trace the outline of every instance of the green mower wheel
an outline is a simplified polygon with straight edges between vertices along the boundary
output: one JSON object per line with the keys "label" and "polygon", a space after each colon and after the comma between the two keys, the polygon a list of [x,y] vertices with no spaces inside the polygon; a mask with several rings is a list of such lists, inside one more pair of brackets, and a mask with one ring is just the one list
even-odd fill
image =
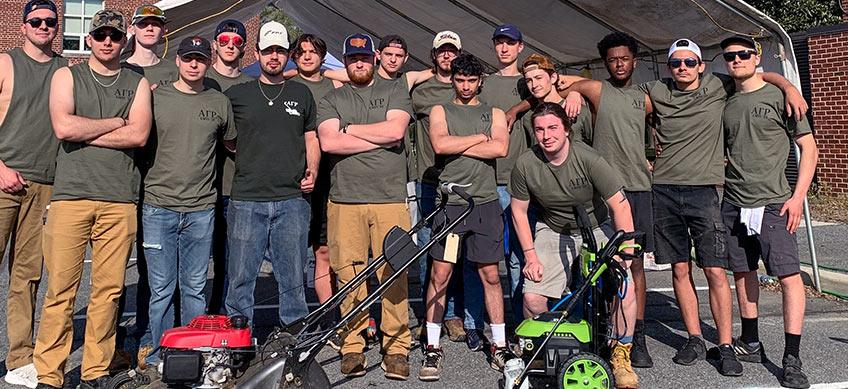
{"label": "green mower wheel", "polygon": [[557,382],[561,383],[561,387],[569,389],[577,388],[590,389],[613,389],[615,386],[612,370],[607,362],[598,356],[591,353],[581,352],[570,357],[560,364],[559,369]]}

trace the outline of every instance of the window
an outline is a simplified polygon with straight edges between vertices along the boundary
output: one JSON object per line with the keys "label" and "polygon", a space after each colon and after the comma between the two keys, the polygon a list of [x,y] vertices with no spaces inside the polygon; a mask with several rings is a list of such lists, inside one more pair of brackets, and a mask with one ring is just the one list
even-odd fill
{"label": "window", "polygon": [[104,0],[64,0],[64,25],[63,48],[63,52],[80,53],[89,53],[90,49],[85,42],[85,37],[88,33],[92,17],[98,11],[104,8]]}

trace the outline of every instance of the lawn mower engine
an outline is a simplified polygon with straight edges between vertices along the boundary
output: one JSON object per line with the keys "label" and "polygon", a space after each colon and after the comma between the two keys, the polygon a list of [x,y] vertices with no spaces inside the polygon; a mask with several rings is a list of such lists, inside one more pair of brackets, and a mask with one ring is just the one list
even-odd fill
{"label": "lawn mower engine", "polygon": [[160,341],[162,364],[162,382],[167,385],[184,386],[195,388],[220,388],[232,386],[236,372],[245,370],[256,348],[246,316],[203,315],[195,318],[186,326],[166,330]]}

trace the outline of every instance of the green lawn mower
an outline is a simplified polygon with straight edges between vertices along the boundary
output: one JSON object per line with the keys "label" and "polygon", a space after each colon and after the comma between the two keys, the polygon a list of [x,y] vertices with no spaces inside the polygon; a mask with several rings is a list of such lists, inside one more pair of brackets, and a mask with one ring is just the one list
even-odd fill
{"label": "green lawn mower", "polygon": [[[607,244],[599,249],[593,235],[588,216],[584,208],[576,206],[574,210],[583,241],[580,255],[579,276],[583,281],[578,289],[559,300],[550,311],[525,320],[516,328],[519,356],[524,366],[519,375],[505,373],[505,388],[527,388],[522,385],[529,377],[533,387],[610,389],[616,387],[612,371],[605,357],[609,355],[609,342],[612,332],[612,304],[617,295],[622,296],[621,287],[626,284],[627,273],[615,259],[615,255],[627,259],[639,257],[640,245],[623,243],[639,238],[644,233],[618,231],[612,236]],[[634,249],[636,253],[625,253],[625,249]],[[582,313],[576,309],[582,307]]]}

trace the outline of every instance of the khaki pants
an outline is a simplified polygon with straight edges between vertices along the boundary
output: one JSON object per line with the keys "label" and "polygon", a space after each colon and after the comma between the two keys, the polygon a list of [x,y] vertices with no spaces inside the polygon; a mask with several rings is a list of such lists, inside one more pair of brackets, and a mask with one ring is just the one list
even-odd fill
{"label": "khaki pants", "polygon": [[9,287],[7,303],[7,337],[9,348],[5,363],[8,371],[32,363],[33,347],[33,320],[38,286],[40,282],[43,268],[42,245],[42,235],[43,215],[52,193],[52,185],[48,185],[27,181],[27,188],[15,194],[0,193],[0,262],[4,256],[7,244],[11,240],[9,256]]}
{"label": "khaki pants", "polygon": [[[350,281],[355,275],[364,270],[367,265],[370,249],[374,257],[381,255],[384,235],[395,225],[405,229],[410,228],[410,218],[404,203],[379,204],[340,204],[328,202],[328,245],[330,253],[330,263],[340,287]],[[380,326],[383,333],[383,351],[385,355],[394,354],[408,355],[411,339],[409,328],[408,298],[406,273],[384,292],[382,300],[382,316]],[[360,334],[367,326],[367,312],[363,312],[350,323],[343,337],[342,354],[357,353],[364,352],[365,340]],[[342,302],[341,307],[343,313],[349,312],[355,305],[364,300],[367,294],[367,285],[363,284],[355,290]],[[382,282],[394,272],[387,263],[377,271],[378,279]]]}
{"label": "khaki pants", "polygon": [[65,364],[70,353],[73,339],[73,319],[76,296],[81,280],[87,243],[91,243],[91,292],[87,308],[84,346],[81,375],[83,380],[91,380],[108,374],[108,367],[115,351],[116,320],[118,304],[123,288],[126,265],[131,252],[137,229],[136,204],[86,200],[52,201],[44,234],[44,254],[48,277],[48,289],[46,294],[33,358],[38,374],[39,382],[61,387],[63,383]]}

